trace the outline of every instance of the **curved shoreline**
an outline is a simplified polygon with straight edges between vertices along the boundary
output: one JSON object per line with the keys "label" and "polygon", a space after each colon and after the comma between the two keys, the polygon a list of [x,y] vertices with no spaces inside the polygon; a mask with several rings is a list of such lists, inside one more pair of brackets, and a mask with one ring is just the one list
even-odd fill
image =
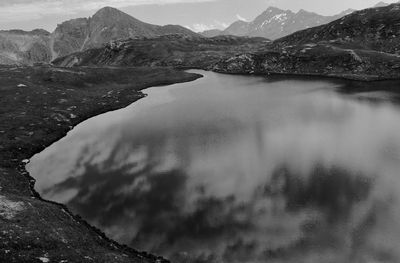
{"label": "curved shoreline", "polygon": [[[152,87],[192,81],[202,76],[169,69],[124,69],[109,77],[112,83],[93,83],[92,77],[96,77],[97,71],[120,71],[120,69],[94,69],[95,73],[89,72],[94,70],[82,69],[68,70],[68,74],[72,72],[70,83],[65,84],[64,76],[57,76],[50,84],[58,83],[69,88],[75,84],[75,74],[83,70],[88,77],[84,81],[91,90],[94,85],[102,86],[101,91],[93,91],[88,100],[83,100],[88,108],[72,114],[60,123],[49,136],[38,141],[26,141],[29,145],[25,147],[18,144],[18,135],[13,132],[20,123],[13,123],[15,116],[4,120],[9,126],[9,130],[0,127],[0,135],[17,136],[7,144],[7,140],[2,140],[7,147],[0,146],[0,155],[4,163],[0,166],[1,181],[0,185],[0,220],[5,221],[0,228],[0,246],[5,249],[0,250],[0,261],[9,262],[31,262],[35,259],[45,258],[57,262],[64,260],[71,262],[84,262],[90,260],[97,262],[129,262],[167,262],[167,260],[144,252],[140,252],[125,245],[120,244],[109,238],[100,230],[92,226],[79,216],[72,214],[65,205],[43,199],[34,189],[35,181],[25,169],[26,160],[43,150],[53,143],[66,136],[67,132],[85,120],[103,113],[123,108],[128,106],[145,96],[140,90]],[[15,87],[28,76],[31,81],[30,88],[18,93],[17,97],[26,92],[32,92],[32,86],[38,83],[42,89],[43,82],[40,78],[59,70],[56,74],[64,74],[63,69],[48,69],[35,75],[35,68],[18,68],[19,74],[15,74],[10,87]],[[118,94],[115,99],[107,102],[98,103],[105,95],[115,91],[128,94]],[[19,204],[21,209],[13,211],[4,209],[9,204]],[[2,73],[8,75],[10,68],[5,67],[0,74],[0,79],[5,77]],[[56,118],[49,122],[45,121],[47,126],[60,121]],[[59,111],[53,106],[47,113],[50,114]],[[118,77],[119,73],[127,78],[123,81]],[[45,232],[37,237],[32,232]],[[77,92],[80,98],[84,98],[81,93]],[[64,94],[63,89],[59,89],[60,94]],[[13,233],[17,233],[17,237],[12,237]],[[32,119],[28,117],[25,122]],[[13,108],[20,106],[15,104]],[[54,231],[58,236],[54,237]],[[28,98],[33,101],[33,97]],[[57,243],[66,243],[61,245]]]}
{"label": "curved shoreline", "polygon": [[[29,262],[34,258],[46,256],[56,262],[67,259],[71,262],[80,262],[85,261],[85,257],[89,257],[99,262],[117,262],[169,262],[163,258],[141,252],[108,238],[101,230],[91,225],[79,216],[72,214],[65,205],[43,199],[34,189],[35,180],[26,170],[23,161],[30,158],[64,137],[73,128],[88,119],[104,113],[124,108],[146,96],[141,90],[148,88],[192,81],[203,76],[174,70],[170,68],[75,68],[71,69],[57,68],[16,68],[20,71],[12,78],[9,91],[17,90],[19,94],[8,94],[14,99],[43,88],[48,92],[48,86],[60,85],[51,99],[42,101],[42,97],[29,98],[30,102],[36,102],[41,106],[49,102],[53,107],[47,107],[23,119],[21,123],[14,123],[19,115],[14,113],[8,119],[3,115],[2,121],[10,124],[8,132],[0,125],[0,139],[5,135],[16,137],[8,143],[10,152],[4,152],[4,147],[0,144],[0,153],[3,163],[0,167],[0,175],[5,175],[4,171],[12,173],[9,182],[3,183],[10,176],[0,177],[0,220],[2,220],[2,196],[15,203],[19,202],[32,206],[31,210],[16,213],[15,220],[21,222],[14,223],[14,217],[0,227],[0,243],[5,249],[0,251],[0,261],[11,262]],[[45,127],[57,124],[48,136],[39,141],[28,137],[27,147],[19,147],[18,125],[27,125],[30,118],[39,117],[39,121],[44,116],[35,116],[40,114],[49,113],[51,117],[62,109],[56,108],[63,104],[68,110],[74,102],[59,102],[60,98],[65,97],[64,93],[69,90],[79,91],[82,87],[91,91],[88,95],[78,92],[70,95],[68,99],[78,98],[83,100],[82,105],[78,105],[78,110],[69,115],[64,114],[65,120],[60,120],[61,116],[55,115],[49,122],[45,121]],[[59,241],[60,237],[46,241],[46,234],[52,234],[51,227],[64,227],[64,224],[71,224],[71,221],[78,226],[71,226],[75,236],[71,240],[71,248],[69,252],[61,252],[66,248],[63,244],[53,249],[51,243]],[[16,237],[6,239],[8,243],[15,242],[17,238],[21,238],[24,244],[17,243],[6,246],[1,233],[10,229],[18,229],[36,213],[41,217],[45,213],[54,214],[50,219],[35,218],[32,226],[24,228]],[[43,235],[37,238],[45,240],[39,242],[40,253],[31,253],[30,249],[24,249],[24,245],[31,246],[31,237],[27,236],[25,232],[31,232],[36,229],[43,230],[47,228]],[[0,68],[0,80],[9,79],[9,74],[13,75],[14,68]],[[15,105],[8,105],[10,109],[15,110],[29,100],[25,99]],[[79,250],[83,243],[94,247]],[[20,84],[28,85],[28,88],[14,88]],[[269,76],[278,78],[283,75],[278,74]],[[293,77],[308,77],[299,75],[286,75]],[[118,92],[110,98],[110,92]],[[102,239],[101,244],[96,243],[98,238]],[[17,191],[7,191],[13,187]],[[114,75],[108,71],[117,71]],[[76,83],[79,74],[81,79]],[[66,235],[62,232],[61,239]],[[36,105],[30,110],[36,110]],[[0,85],[0,92],[4,91]],[[30,84],[25,81],[29,78]],[[51,81],[46,80],[51,77]],[[35,127],[39,129],[44,127]]]}

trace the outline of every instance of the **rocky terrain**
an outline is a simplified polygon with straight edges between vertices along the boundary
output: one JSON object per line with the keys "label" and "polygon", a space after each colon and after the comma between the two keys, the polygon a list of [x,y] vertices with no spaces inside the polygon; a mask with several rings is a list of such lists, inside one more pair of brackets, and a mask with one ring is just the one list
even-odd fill
{"label": "rocky terrain", "polygon": [[0,64],[11,65],[32,65],[36,63],[49,63],[55,58],[91,48],[100,47],[113,40],[142,37],[156,37],[161,35],[176,34],[180,34],[188,36],[197,36],[199,35],[181,26],[175,25],[158,26],[142,22],[114,8],[108,7],[104,7],[89,18],[79,18],[64,22],[57,26],[54,32],[50,33],[44,30],[39,29],[29,32],[20,30],[0,31]]}
{"label": "rocky terrain", "polygon": [[369,50],[340,48],[332,45],[320,44],[305,44],[303,45],[286,47],[276,51],[272,50],[256,53],[250,53],[238,55],[217,63],[213,68],[214,71],[224,73],[249,74],[260,74],[264,75],[275,74],[284,74],[309,75],[335,77],[358,80],[367,81],[387,79],[400,79],[400,57],[390,54]]}
{"label": "rocky terrain", "polygon": [[169,35],[155,38],[131,39],[112,42],[104,47],[76,53],[54,60],[54,65],[64,67],[87,66],[146,66],[150,67],[157,66],[167,66],[181,68],[198,68],[211,70],[213,66],[220,61],[251,50],[261,50],[271,42],[263,38],[249,38],[230,36],[221,36],[213,38],[193,37],[188,37],[180,35]]}
{"label": "rocky terrain", "polygon": [[190,36],[197,36],[197,34],[181,26],[175,25],[159,26],[146,23],[136,19],[129,15],[111,7],[104,7],[89,18],[80,18],[67,21],[59,25],[52,35],[51,48],[53,52],[53,59],[72,53],[89,49],[99,47],[114,40],[142,37],[154,37],[162,35],[175,34],[180,34]]}
{"label": "rocky terrain", "polygon": [[344,48],[363,49],[372,50],[394,54],[398,54],[400,49],[400,4],[393,4],[388,6],[373,8],[357,11],[350,15],[325,25],[297,32],[291,35],[275,41],[275,46],[280,47],[301,45],[309,43],[324,43]]}
{"label": "rocky terrain", "polygon": [[[356,10],[349,9],[335,16],[323,16],[315,13],[302,10],[296,13],[289,10],[284,10],[270,6],[269,8],[253,20],[254,21],[248,22],[239,20],[235,22],[219,34],[222,35],[233,35],[240,36],[263,37],[273,40],[293,33],[297,31],[325,24],[340,18],[351,13]],[[207,36],[208,32],[204,32],[203,35]]]}
{"label": "rocky terrain", "polygon": [[221,72],[234,72],[238,73],[253,72],[260,74],[299,74],[332,76],[363,80],[392,79],[400,77],[400,58],[399,54],[400,28],[400,3],[357,11],[349,15],[325,25],[300,31],[286,37],[274,41],[269,49],[263,52],[242,54],[219,63],[213,70]]}
{"label": "rocky terrain", "polygon": [[185,37],[173,36],[148,39],[138,39],[114,42],[106,47],[73,54],[54,61],[55,65],[68,67],[75,66],[101,65],[126,66],[170,66],[184,68],[199,68],[227,73],[262,74],[290,74],[317,75],[347,78],[361,80],[396,79],[400,77],[400,57],[398,53],[400,37],[400,4],[393,4],[385,7],[372,8],[355,12],[349,15],[325,25],[301,31],[272,42],[262,38],[257,38],[222,36],[211,38]]}
{"label": "rocky terrain", "polygon": [[30,32],[19,30],[0,31],[0,64],[31,64],[39,62],[50,62],[51,58],[51,53],[49,49],[50,37],[50,33],[44,30],[39,30],[38,30],[28,31]]}
{"label": "rocky terrain", "polygon": [[24,67],[0,66],[0,101],[2,106],[0,112],[0,181],[0,262],[14,263],[30,262],[140,262],[145,263],[150,262],[159,263],[165,260],[120,245],[110,240],[98,230],[90,226],[77,216],[73,216],[65,206],[42,200],[34,190],[34,179],[29,176],[24,167],[29,158],[60,139],[74,126],[90,117],[109,111],[124,107],[145,96],[139,90],[152,86],[169,84],[193,80],[200,76],[166,68],[115,68],[93,69],[89,68],[73,69],[65,69],[49,67]]}

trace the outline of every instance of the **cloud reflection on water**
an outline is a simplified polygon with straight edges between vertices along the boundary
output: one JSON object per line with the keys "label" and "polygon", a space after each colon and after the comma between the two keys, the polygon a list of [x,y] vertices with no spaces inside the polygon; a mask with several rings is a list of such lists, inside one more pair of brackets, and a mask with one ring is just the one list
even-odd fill
{"label": "cloud reflection on water", "polygon": [[148,90],[150,96],[123,110],[99,116],[80,125],[64,139],[33,158],[29,170],[38,181],[37,188],[46,198],[67,203],[69,207],[116,239],[139,249],[161,254],[176,262],[312,262],[363,262],[370,261],[399,262],[400,254],[397,247],[400,242],[399,178],[400,138],[400,112],[396,105],[389,103],[370,103],[334,92],[336,84],[326,81],[304,80],[280,80],[267,82],[257,77],[228,76],[205,72],[207,77],[195,82]]}

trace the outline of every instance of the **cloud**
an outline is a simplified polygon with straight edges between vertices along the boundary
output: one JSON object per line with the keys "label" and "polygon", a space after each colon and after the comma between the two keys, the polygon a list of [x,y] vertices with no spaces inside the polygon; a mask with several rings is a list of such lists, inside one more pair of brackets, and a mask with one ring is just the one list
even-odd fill
{"label": "cloud", "polygon": [[236,18],[239,20],[243,21],[248,22],[248,19],[247,19],[243,17],[239,14],[236,14]]}
{"label": "cloud", "polygon": [[105,6],[111,6],[117,8],[122,8],[130,6],[154,4],[164,4],[185,3],[208,2],[215,0],[90,0],[86,1],[76,0],[56,0],[52,1],[46,0],[40,0],[36,1],[30,0],[14,0],[12,1],[2,1],[0,4],[0,22],[8,22],[29,21],[35,19],[39,19],[51,15],[72,15],[84,11],[90,11],[99,9]]}

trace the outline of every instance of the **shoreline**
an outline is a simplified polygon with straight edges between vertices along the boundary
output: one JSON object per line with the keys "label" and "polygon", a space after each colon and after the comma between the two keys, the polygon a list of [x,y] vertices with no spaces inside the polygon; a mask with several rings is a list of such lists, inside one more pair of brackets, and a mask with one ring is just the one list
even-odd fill
{"label": "shoreline", "polygon": [[338,74],[332,73],[334,74],[312,73],[303,73],[295,72],[291,73],[287,72],[248,72],[246,71],[240,72],[217,70],[210,70],[213,72],[221,74],[235,75],[252,76],[260,76],[268,78],[269,77],[279,77],[298,78],[309,77],[319,79],[323,78],[324,79],[336,80],[343,81],[352,81],[368,83],[387,81],[400,81],[400,76],[396,77],[381,77],[376,75],[348,74]]}
{"label": "shoreline", "polygon": [[[169,262],[163,258],[139,251],[117,242],[109,238],[100,230],[92,226],[78,215],[71,213],[65,205],[43,199],[34,189],[35,180],[25,168],[26,160],[45,149],[53,143],[63,138],[73,127],[90,118],[107,112],[124,108],[146,96],[140,90],[152,87],[168,85],[196,80],[202,76],[171,69],[146,69],[142,68],[120,69],[103,69],[99,68],[93,70],[118,71],[124,71],[119,73],[129,75],[125,83],[119,79],[113,79],[115,87],[111,83],[105,87],[104,83],[98,83],[103,91],[93,91],[92,97],[84,103],[92,103],[88,108],[75,113],[78,117],[72,115],[53,130],[51,135],[38,143],[33,140],[28,147],[22,147],[15,141],[6,150],[11,148],[11,153],[4,153],[4,146],[0,147],[3,164],[0,167],[0,173],[2,177],[0,181],[0,220],[5,221],[0,228],[0,246],[5,249],[0,250],[0,261],[9,262],[34,262],[40,260],[59,262],[65,260],[72,262]],[[116,97],[116,101],[97,103],[97,99],[104,99],[105,94],[115,91],[116,87],[121,92],[126,91],[131,94],[124,96],[120,94]],[[30,67],[22,67],[20,76],[15,76],[17,81],[11,86],[16,87],[26,76],[24,71],[28,71],[29,79],[35,79],[31,72],[36,70]],[[0,135],[13,135],[13,130],[22,123],[12,123],[14,118],[8,121],[10,131],[1,127]],[[69,87],[76,84],[74,78],[76,73],[86,69],[73,69],[71,83],[60,80],[61,85]],[[61,71],[55,74],[64,74],[64,69],[56,68],[50,68],[50,73]],[[0,79],[4,79],[3,73],[12,68],[8,67],[1,67]],[[96,82],[90,79],[84,84],[93,89],[92,82]],[[134,84],[128,82],[139,81],[142,77],[146,81]],[[57,112],[54,107],[49,109],[48,113]],[[128,71],[138,71],[135,75]],[[48,233],[35,234],[43,231]],[[62,95],[64,90],[59,90]],[[151,75],[147,79],[146,74]],[[0,92],[5,88],[1,87]],[[49,121],[48,125],[53,125]]]}
{"label": "shoreline", "polygon": [[[64,260],[71,262],[85,262],[88,257],[98,262],[107,262],[111,260],[108,254],[112,255],[112,262],[169,262],[166,259],[143,252],[119,243],[109,238],[99,229],[91,225],[79,216],[70,212],[66,205],[43,199],[35,189],[35,180],[25,168],[27,161],[33,156],[66,136],[69,131],[79,124],[91,118],[108,112],[124,108],[147,96],[141,91],[149,88],[193,81],[204,76],[198,74],[183,72],[183,68],[178,69],[166,68],[110,68],[96,67],[62,68],[40,68],[38,74],[32,74],[37,70],[33,67],[17,67],[21,72],[16,78],[6,77],[13,82],[11,89],[17,89],[18,83],[29,79],[33,85],[38,81],[40,88],[59,84],[63,89],[57,89],[55,99],[60,99],[67,90],[84,88],[95,89],[87,98],[83,96],[84,103],[91,105],[87,108],[70,115],[61,125],[57,125],[51,132],[50,136],[43,141],[27,142],[31,145],[27,149],[19,147],[18,140],[12,144],[12,152],[8,159],[3,154],[3,148],[0,144],[0,153],[3,163],[0,167],[0,174],[11,173],[11,178],[9,182],[3,183],[9,176],[0,179],[0,221],[3,215],[2,204],[6,200],[13,203],[30,204],[34,210],[23,212],[23,223],[38,209],[51,210],[55,217],[48,219],[57,228],[69,220],[82,228],[83,234],[73,229],[73,236],[87,235],[89,240],[85,245],[91,244],[95,247],[85,249],[87,255],[74,255],[75,246],[80,247],[81,243],[72,244],[69,252],[56,256],[60,249],[66,249],[62,246],[47,252],[43,248],[39,254],[25,254],[24,250],[15,250],[16,254],[12,252],[14,247],[20,247],[19,242],[9,247],[4,244],[2,234],[0,234],[0,243],[5,249],[0,251],[0,261],[11,262],[30,262],[34,258],[48,258],[57,262]],[[211,71],[217,73],[237,75],[250,75],[278,78],[288,76],[292,78],[310,77],[343,80],[349,80],[335,76],[328,76],[278,73],[267,74],[247,73],[232,73]],[[9,70],[14,71],[16,67],[0,67],[0,79],[4,79]],[[16,183],[16,190],[22,189],[21,197],[18,192],[6,191],[14,186],[14,179]],[[12,131],[7,131],[0,127],[0,137],[5,134],[14,135]],[[55,106],[44,110],[49,113],[59,112]],[[99,72],[105,75],[105,82],[97,79]],[[59,118],[55,118],[44,126],[51,126],[55,122],[59,122]],[[34,222],[33,226],[28,227],[28,233],[33,228],[43,228]],[[8,226],[7,221],[0,229],[3,235]],[[48,241],[39,241],[41,247],[46,247]],[[55,74],[54,79],[48,83],[48,75]],[[109,100],[109,95],[117,90],[118,94]],[[22,91],[32,92],[29,83],[27,88],[23,88]],[[57,221],[60,214],[64,214],[68,217]],[[95,245],[97,241],[92,239],[101,239],[101,244]],[[109,72],[117,71],[117,74],[108,76]],[[21,211],[17,211],[14,217],[18,217]],[[77,84],[75,79],[78,75],[80,79]],[[18,228],[20,223],[16,223],[14,227]],[[20,149],[28,151],[22,154]],[[26,77],[25,70],[30,71]],[[11,120],[11,128],[15,129]],[[39,106],[44,102],[39,100]],[[32,246],[27,241],[26,246]],[[22,125],[17,122],[15,126]],[[14,216],[8,220],[13,221]],[[22,239],[27,238],[22,234]],[[46,81],[39,79],[44,77]],[[4,90],[0,86],[0,92]],[[120,78],[119,74],[125,77]],[[68,104],[68,109],[72,107]],[[352,79],[352,81],[361,81]]]}

